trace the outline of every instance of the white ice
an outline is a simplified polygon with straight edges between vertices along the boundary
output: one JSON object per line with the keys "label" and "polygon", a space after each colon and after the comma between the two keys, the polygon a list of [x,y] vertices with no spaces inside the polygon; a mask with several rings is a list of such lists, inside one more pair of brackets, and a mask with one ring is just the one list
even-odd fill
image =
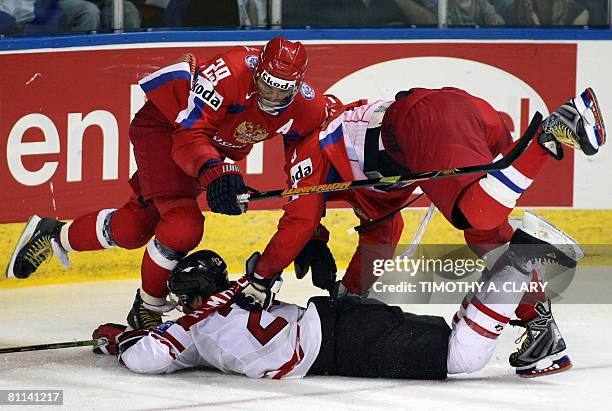
{"label": "white ice", "polygon": [[[251,379],[236,375],[228,375],[212,370],[189,370],[170,375],[145,376],[132,373],[110,356],[95,355],[86,347],[0,355],[0,389],[64,389],[64,407],[70,409],[138,410],[219,409],[279,410],[290,409],[318,410],[425,409],[609,409],[612,402],[612,354],[611,305],[558,305],[554,307],[555,316],[568,345],[574,368],[564,373],[533,379],[523,379],[516,377],[506,360],[520,331],[508,328],[502,336],[491,363],[483,370],[471,375],[450,378],[442,382],[385,380],[314,376],[299,380],[272,381]],[[89,339],[93,329],[103,322],[125,323],[125,316],[131,305],[139,281],[128,280],[33,287],[0,290],[0,347]],[[303,304],[315,290],[304,281],[299,282],[287,275],[282,294],[283,300]],[[455,305],[414,305],[401,307],[412,312],[443,315],[448,321],[456,309]]]}

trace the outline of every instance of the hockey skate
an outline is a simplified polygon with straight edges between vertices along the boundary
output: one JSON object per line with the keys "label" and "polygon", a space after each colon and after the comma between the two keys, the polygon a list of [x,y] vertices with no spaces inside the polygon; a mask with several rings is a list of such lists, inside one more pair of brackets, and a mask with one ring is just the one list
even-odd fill
{"label": "hockey skate", "polygon": [[[553,317],[549,299],[546,303],[538,302],[535,306],[537,317],[530,321],[511,320],[510,324],[514,326],[526,327],[523,335],[517,339],[517,343],[524,338],[521,347],[515,352],[510,355],[509,360],[511,366],[516,367],[516,373],[522,378],[531,378],[566,371],[572,367],[572,363],[569,357],[565,352],[566,346]],[[543,360],[550,361],[550,364],[542,368],[538,368],[538,363]]]}
{"label": "hockey skate", "polygon": [[162,312],[154,311],[148,308],[146,303],[141,299],[140,290],[137,290],[133,305],[127,316],[127,321],[130,327],[135,330],[140,329],[153,329],[162,324]]}
{"label": "hockey skate", "polygon": [[591,88],[587,88],[584,92],[577,97],[569,100],[550,115],[542,122],[543,132],[538,138],[539,144],[557,159],[563,159],[563,151],[561,145],[569,146],[582,151],[589,156],[596,154],[601,146],[605,143],[606,135],[603,117],[595,94]]}
{"label": "hockey skate", "polygon": [[52,218],[43,218],[33,215],[28,221],[18,241],[7,268],[6,273],[6,278],[15,277],[22,279],[28,278],[32,273],[36,271],[41,264],[49,259],[54,254],[66,268],[69,264],[68,254],[56,240],[60,230],[64,223]]}

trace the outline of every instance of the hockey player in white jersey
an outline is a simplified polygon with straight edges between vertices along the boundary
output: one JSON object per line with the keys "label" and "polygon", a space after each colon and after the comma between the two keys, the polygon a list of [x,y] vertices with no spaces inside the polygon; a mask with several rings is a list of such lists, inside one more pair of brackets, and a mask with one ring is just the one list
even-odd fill
{"label": "hockey player in white jersey", "polygon": [[358,299],[347,299],[339,304],[328,297],[313,297],[306,308],[291,304],[276,302],[267,311],[255,308],[250,299],[238,292],[247,285],[247,280],[240,280],[232,284],[228,283],[226,266],[221,257],[212,251],[204,250],[194,253],[182,260],[172,272],[167,285],[187,313],[176,321],[168,321],[152,331],[140,330],[125,331],[127,327],[116,324],[103,324],[94,331],[93,338],[108,338],[109,344],[101,351],[112,354],[118,354],[120,362],[134,372],[150,374],[170,373],[180,369],[195,367],[211,367],[227,373],[235,373],[257,378],[285,379],[303,377],[307,374],[329,374],[364,377],[437,379],[446,378],[446,354],[450,329],[441,317],[420,316],[404,313],[398,308],[380,304],[362,304]]}
{"label": "hockey player in white jersey", "polygon": [[[312,297],[306,308],[275,301],[266,312],[255,304],[253,298],[240,292],[249,284],[244,277],[231,285],[227,279],[226,266],[221,257],[212,251],[198,251],[181,261],[169,278],[168,286],[187,313],[176,321],[170,321],[153,330],[126,330],[125,325],[103,324],[94,331],[93,338],[105,338],[110,342],[102,351],[118,355],[120,362],[134,372],[152,374],[170,373],[176,370],[195,367],[207,367],[257,378],[298,378],[311,374],[413,379],[443,379],[449,374],[471,373],[482,369],[492,357],[497,341],[492,335],[502,333],[505,323],[486,317],[492,310],[510,316],[522,298],[522,292],[496,294],[491,292],[491,283],[499,290],[504,282],[515,284],[517,290],[531,278],[531,273],[543,253],[548,255],[552,263],[573,268],[584,253],[573,239],[544,220],[527,212],[515,233],[525,242],[510,244],[491,265],[483,277],[483,291],[470,296],[474,309],[462,307],[458,313],[452,331],[441,317],[410,314],[376,301],[352,297],[334,300],[328,297]],[[519,324],[526,327],[528,343],[510,358],[514,366],[522,368],[521,376],[532,377],[562,371],[571,367],[571,363],[564,354],[565,344],[547,303],[537,303],[538,316],[528,324]],[[536,370],[535,365],[541,359],[553,360],[549,367]],[[483,333],[474,333],[472,327],[477,321]]]}

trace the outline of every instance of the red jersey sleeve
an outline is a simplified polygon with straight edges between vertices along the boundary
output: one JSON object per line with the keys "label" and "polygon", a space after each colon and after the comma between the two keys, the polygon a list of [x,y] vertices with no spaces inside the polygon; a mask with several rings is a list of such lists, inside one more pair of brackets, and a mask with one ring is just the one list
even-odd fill
{"label": "red jersey sleeve", "polygon": [[[256,266],[256,272],[263,277],[270,278],[287,267],[295,258],[310,239],[318,227],[324,211],[325,206],[323,194],[311,194],[300,196],[290,201],[283,207],[284,213],[279,222],[277,230],[265,249]],[[331,166],[320,150],[317,133],[313,133],[305,139],[291,145],[288,151],[287,159],[290,164],[286,167],[289,171],[288,177],[292,183],[292,187],[302,187],[323,184],[325,183]],[[292,147],[294,152],[289,155]]]}

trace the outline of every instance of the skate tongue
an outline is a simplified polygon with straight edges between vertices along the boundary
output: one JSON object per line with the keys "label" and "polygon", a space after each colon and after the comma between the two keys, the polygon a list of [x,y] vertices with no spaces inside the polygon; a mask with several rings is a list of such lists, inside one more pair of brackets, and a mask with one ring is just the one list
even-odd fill
{"label": "skate tongue", "polygon": [[51,245],[53,252],[54,256],[57,258],[63,267],[68,268],[70,267],[70,260],[67,252],[55,239],[51,239]]}

